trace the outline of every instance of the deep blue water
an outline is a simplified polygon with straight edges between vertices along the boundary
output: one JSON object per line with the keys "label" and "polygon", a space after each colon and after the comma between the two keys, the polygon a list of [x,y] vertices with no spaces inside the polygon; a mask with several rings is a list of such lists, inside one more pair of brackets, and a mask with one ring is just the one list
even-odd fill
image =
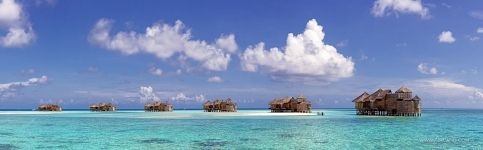
{"label": "deep blue water", "polygon": [[483,110],[451,109],[425,109],[421,117],[356,116],[353,109],[320,109],[313,112],[324,111],[324,116],[294,114],[270,113],[266,110],[241,110],[236,113],[205,113],[200,110],[186,110],[170,112],[147,112],[132,110],[121,111],[109,113],[91,112],[83,110],[56,112],[15,111],[0,111],[0,149],[395,149],[483,149]]}

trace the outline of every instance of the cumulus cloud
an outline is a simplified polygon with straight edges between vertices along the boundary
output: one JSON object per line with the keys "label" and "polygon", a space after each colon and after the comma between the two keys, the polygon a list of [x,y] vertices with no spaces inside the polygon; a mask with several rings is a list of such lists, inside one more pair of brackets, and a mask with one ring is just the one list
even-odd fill
{"label": "cumulus cloud", "polygon": [[287,43],[285,47],[281,48],[274,47],[267,50],[264,43],[262,42],[254,46],[249,46],[241,56],[241,64],[244,71],[254,72],[259,71],[268,72],[275,79],[280,79],[287,80],[286,76],[296,81],[310,79],[333,81],[343,78],[347,78],[353,76],[354,67],[354,63],[350,57],[345,57],[341,54],[337,52],[336,48],[323,42],[325,34],[322,30],[322,26],[318,25],[317,20],[313,19],[307,22],[305,30],[302,34],[294,35],[293,33],[289,33],[287,39]]}
{"label": "cumulus cloud", "polygon": [[233,34],[226,35],[222,35],[212,44],[202,40],[193,40],[190,30],[185,28],[185,26],[180,20],[176,21],[174,25],[166,24],[156,23],[151,26],[146,28],[145,33],[140,33],[133,31],[123,31],[113,34],[110,33],[114,21],[107,19],[100,19],[91,31],[88,38],[91,43],[95,44],[107,49],[120,52],[127,55],[142,53],[152,54],[161,59],[167,59],[171,57],[175,54],[179,54],[181,57],[190,59],[200,63],[203,68],[215,71],[222,71],[227,69],[231,54],[235,52],[238,47]]}
{"label": "cumulus cloud", "polygon": [[221,77],[217,76],[215,76],[208,78],[208,80],[206,81],[210,82],[219,83],[223,82],[223,79]]}
{"label": "cumulus cloud", "polygon": [[183,93],[179,93],[177,94],[171,98],[172,100],[179,101],[190,101],[201,102],[205,101],[205,96],[203,94],[192,96],[194,97],[189,97],[187,96]]}
{"label": "cumulus cloud", "polygon": [[426,18],[430,17],[428,8],[423,6],[421,0],[376,0],[373,5],[372,12],[373,16],[379,17],[386,16],[392,14],[398,15],[399,13],[406,14],[417,14],[421,16],[421,18]]}
{"label": "cumulus cloud", "polygon": [[0,35],[0,44],[4,47],[21,47],[27,45],[31,43],[35,40],[35,34],[29,21],[27,18],[26,12],[23,9],[22,5],[14,0],[0,0],[0,31],[5,32],[5,35]]}
{"label": "cumulus cloud", "polygon": [[152,67],[149,69],[149,72],[153,75],[158,76],[162,76],[163,72],[160,68]]}
{"label": "cumulus cloud", "polygon": [[26,81],[16,82],[12,82],[8,83],[0,84],[0,97],[7,97],[15,95],[15,91],[16,91],[22,88],[39,85],[47,83],[48,79],[48,77],[46,76],[42,76],[39,78],[30,78],[30,79]]}
{"label": "cumulus cloud", "polygon": [[447,79],[436,78],[432,78],[430,79],[424,79],[418,80],[413,83],[415,87],[420,89],[421,90],[436,96],[446,97],[453,98],[457,97],[458,99],[465,98],[483,100],[483,96],[482,89],[475,87],[469,86]]}
{"label": "cumulus cloud", "polygon": [[425,74],[431,74],[433,75],[438,74],[438,71],[436,67],[432,67],[430,66],[426,63],[420,63],[417,67],[417,69],[420,73]]}
{"label": "cumulus cloud", "polygon": [[453,36],[452,32],[450,31],[443,31],[438,37],[440,43],[451,43],[455,42],[456,39]]}
{"label": "cumulus cloud", "polygon": [[159,101],[160,99],[156,94],[154,90],[151,86],[141,86],[139,90],[139,95],[141,102],[154,101]]}

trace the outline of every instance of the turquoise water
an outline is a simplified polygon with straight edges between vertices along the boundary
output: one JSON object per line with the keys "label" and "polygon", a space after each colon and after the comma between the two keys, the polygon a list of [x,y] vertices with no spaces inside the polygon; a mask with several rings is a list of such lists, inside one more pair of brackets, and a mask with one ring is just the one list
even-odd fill
{"label": "turquoise water", "polygon": [[380,117],[356,116],[353,109],[323,109],[318,111],[323,111],[325,116],[308,115],[304,116],[292,116],[295,114],[270,113],[266,110],[242,110],[236,113],[205,113],[200,110],[178,111],[165,113],[136,111],[120,111],[112,113],[106,113],[82,111],[46,112],[22,111],[0,111],[0,149],[395,149],[483,149],[483,110],[426,109],[421,117]]}

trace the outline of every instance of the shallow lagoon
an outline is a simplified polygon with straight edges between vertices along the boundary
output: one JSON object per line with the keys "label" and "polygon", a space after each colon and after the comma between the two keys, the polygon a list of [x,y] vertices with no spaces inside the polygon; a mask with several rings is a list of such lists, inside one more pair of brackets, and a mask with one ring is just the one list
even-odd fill
{"label": "shallow lagoon", "polygon": [[[398,148],[403,149],[426,149],[430,148],[443,149],[451,148],[474,149],[483,149],[483,110],[439,109],[426,109],[421,117],[356,116],[353,109],[320,109],[311,114],[289,113],[270,113],[266,110],[241,110],[235,113],[206,113],[199,110],[177,110],[169,112],[120,111],[111,113],[80,111],[46,112],[24,111],[0,111],[0,149],[167,149],[312,149],[365,149],[369,148],[380,149]],[[324,111],[325,116],[318,116],[314,113]]]}

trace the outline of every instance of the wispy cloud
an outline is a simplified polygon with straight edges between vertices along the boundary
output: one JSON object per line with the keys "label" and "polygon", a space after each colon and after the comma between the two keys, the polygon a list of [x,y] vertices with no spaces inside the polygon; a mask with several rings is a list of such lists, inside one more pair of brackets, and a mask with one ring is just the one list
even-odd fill
{"label": "wispy cloud", "polygon": [[483,34],[483,27],[478,27],[476,31],[477,33],[482,34]]}
{"label": "wispy cloud", "polygon": [[31,78],[28,80],[27,81],[13,82],[8,83],[0,84],[0,98],[5,97],[9,97],[14,96],[16,91],[22,88],[33,86],[34,86],[47,83],[48,79],[48,77],[46,76],[42,76],[39,78]]}
{"label": "wispy cloud", "polygon": [[219,83],[223,82],[223,79],[221,77],[217,76],[215,76],[208,78],[208,80],[206,81],[210,82]]}
{"label": "wispy cloud", "polygon": [[475,10],[476,11],[470,11],[469,14],[470,16],[476,19],[483,20],[483,11],[479,11]]}
{"label": "wispy cloud", "polygon": [[35,69],[31,68],[29,69],[24,69],[20,71],[21,74],[30,75],[34,74],[36,72]]}
{"label": "wispy cloud", "polygon": [[163,71],[159,68],[155,67],[151,67],[149,70],[149,72],[153,75],[158,76],[162,76],[163,75]]}
{"label": "wispy cloud", "polygon": [[205,101],[205,96],[203,94],[197,95],[191,97],[187,96],[183,93],[179,93],[174,96],[170,98],[172,99],[172,100],[180,102],[187,102],[192,101],[197,102],[201,102]]}
{"label": "wispy cloud", "polygon": [[439,78],[431,78],[429,79],[425,79],[415,80],[413,83],[414,86],[420,90],[430,94],[433,96],[444,97],[448,98],[453,99],[455,98],[459,100],[472,99],[482,100],[483,103],[483,96],[482,89],[476,87],[464,85],[465,84],[455,82],[455,81],[449,79]]}
{"label": "wispy cloud", "polygon": [[432,67],[427,64],[428,63],[420,63],[417,67],[417,69],[420,73],[425,74],[431,74],[433,75],[438,74],[438,69],[436,67]]}

